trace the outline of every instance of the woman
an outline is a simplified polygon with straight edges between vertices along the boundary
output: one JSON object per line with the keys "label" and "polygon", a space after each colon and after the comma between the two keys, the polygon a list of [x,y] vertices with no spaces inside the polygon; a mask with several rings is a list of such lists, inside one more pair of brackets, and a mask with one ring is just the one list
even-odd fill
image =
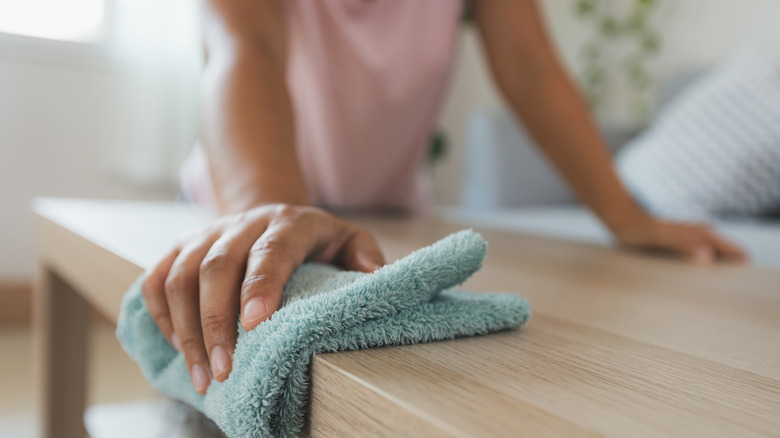
{"label": "woman", "polygon": [[[249,331],[277,310],[284,285],[292,272],[307,258],[370,273],[385,262],[371,234],[329,214],[326,210],[369,209],[422,210],[427,201],[418,171],[443,96],[452,61],[462,4],[457,0],[420,1],[416,0],[207,0],[204,27],[208,61],[204,79],[203,138],[207,160],[196,155],[188,162],[184,187],[195,201],[215,202],[224,217],[185,238],[148,273],[143,290],[151,314],[171,344],[184,353],[195,390],[204,394],[212,378],[222,382],[229,374],[236,337],[235,318]],[[534,0],[480,0],[473,3],[473,14],[497,85],[518,117],[585,204],[595,211],[623,245],[669,251],[703,262],[743,257],[741,251],[701,226],[666,223],[649,218],[632,200],[615,176],[608,154],[580,96],[555,56]]]}

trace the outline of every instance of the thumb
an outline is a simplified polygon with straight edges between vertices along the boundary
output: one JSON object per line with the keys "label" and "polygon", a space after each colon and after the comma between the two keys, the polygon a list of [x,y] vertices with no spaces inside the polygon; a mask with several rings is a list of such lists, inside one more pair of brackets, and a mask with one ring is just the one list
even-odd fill
{"label": "thumb", "polygon": [[376,241],[371,234],[366,231],[358,228],[351,237],[344,244],[340,253],[340,262],[346,269],[369,273],[377,270],[385,265],[385,259]]}

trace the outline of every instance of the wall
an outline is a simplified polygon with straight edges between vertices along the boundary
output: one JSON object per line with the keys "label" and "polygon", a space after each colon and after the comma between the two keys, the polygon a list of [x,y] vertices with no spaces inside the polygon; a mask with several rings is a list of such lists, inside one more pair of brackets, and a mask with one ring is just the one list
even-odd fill
{"label": "wall", "polygon": [[[129,148],[133,144],[132,131],[127,129],[125,111],[119,90],[120,78],[102,54],[89,51],[77,51],[65,56],[55,47],[38,47],[26,40],[15,40],[0,46],[0,200],[2,211],[0,215],[0,283],[19,283],[29,279],[34,271],[30,203],[34,196],[54,196],[151,199],[173,199],[176,193],[172,186],[163,184],[145,188],[129,183],[110,170],[111,145],[122,144]],[[72,46],[61,46],[66,53]]]}
{"label": "wall", "polygon": [[[41,52],[35,47],[6,43],[8,39],[0,38],[0,204],[0,282],[30,279],[34,269],[29,203],[33,196],[64,196],[151,199],[172,199],[176,190],[164,180],[142,187],[116,172],[113,163],[126,159],[116,151],[145,147],[151,155],[160,148],[149,146],[149,126],[128,123],[126,101],[120,92],[122,79],[102,55],[94,53],[71,53],[63,47]],[[654,66],[659,78],[680,70],[710,65],[747,41],[776,34],[776,19],[780,14],[780,2],[773,0],[744,0],[737,2],[726,0],[662,0],[659,15],[665,46]],[[436,170],[435,183],[440,203],[451,204],[457,201],[461,165],[462,132],[469,112],[474,108],[502,106],[482,63],[478,40],[468,29],[461,37],[461,51],[453,78],[452,90],[440,121],[451,139],[451,154]],[[567,65],[576,69],[578,44],[585,31],[570,14],[572,1],[544,0],[543,4],[552,33]],[[156,162],[175,167],[176,159],[167,156],[166,161],[144,159],[141,163]]]}
{"label": "wall", "polygon": [[[777,20],[780,15],[780,3],[776,0],[744,0],[737,2],[726,0],[660,0],[660,5],[655,18],[663,43],[661,55],[650,64],[658,83],[676,73],[702,69],[715,63],[745,44],[759,40],[780,43]],[[466,29],[461,37],[461,50],[451,85],[451,92],[440,119],[440,124],[450,140],[450,155],[435,169],[434,184],[439,203],[456,204],[458,198],[462,161],[463,135],[469,112],[477,108],[504,108],[503,102],[496,93],[484,64],[478,38],[472,29]],[[588,29],[576,20],[572,11],[574,0],[541,0],[548,25],[561,57],[571,71],[578,71],[580,42],[588,35]],[[628,123],[619,108],[625,94],[619,89],[611,89],[603,117],[614,123]],[[613,0],[618,4],[626,0]]]}

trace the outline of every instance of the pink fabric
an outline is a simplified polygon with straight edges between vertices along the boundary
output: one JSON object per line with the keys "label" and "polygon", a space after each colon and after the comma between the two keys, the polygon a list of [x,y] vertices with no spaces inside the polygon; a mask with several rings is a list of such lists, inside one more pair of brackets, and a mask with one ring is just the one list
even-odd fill
{"label": "pink fabric", "polygon": [[[286,0],[289,41],[289,60],[287,81],[294,107],[297,153],[312,204],[332,209],[393,209],[418,210],[428,202],[428,193],[422,172],[424,155],[445,90],[454,52],[461,5],[460,0],[423,1],[419,0]],[[183,166],[183,189],[186,196],[197,202],[211,201],[204,155],[196,150]]]}

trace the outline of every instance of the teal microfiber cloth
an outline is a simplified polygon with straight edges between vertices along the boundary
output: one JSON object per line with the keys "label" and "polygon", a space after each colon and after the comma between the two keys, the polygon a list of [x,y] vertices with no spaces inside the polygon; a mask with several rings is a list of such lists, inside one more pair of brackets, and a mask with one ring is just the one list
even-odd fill
{"label": "teal microfiber cloth", "polygon": [[205,396],[198,394],[192,386],[183,356],[170,346],[151,318],[140,291],[140,280],[129,290],[123,300],[117,331],[117,336],[126,352],[138,363],[147,380],[164,394],[192,405],[214,421],[230,437],[295,437],[302,429],[309,390],[308,367],[312,356],[317,353],[434,341],[481,334],[519,327],[531,316],[527,301],[514,293],[475,293],[449,289],[464,281],[480,268],[485,255],[486,244],[479,234],[465,229],[370,274],[340,270],[326,265],[306,263],[295,272],[286,285],[280,309],[250,332],[244,331],[238,323],[239,334],[230,375],[223,383],[212,381]]}

